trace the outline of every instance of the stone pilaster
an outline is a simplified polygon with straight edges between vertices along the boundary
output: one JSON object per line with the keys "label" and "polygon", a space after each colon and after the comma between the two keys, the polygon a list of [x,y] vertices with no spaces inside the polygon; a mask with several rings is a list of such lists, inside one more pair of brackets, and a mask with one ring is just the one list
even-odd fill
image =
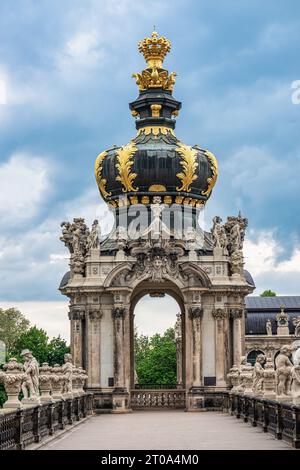
{"label": "stone pilaster", "polygon": [[101,324],[102,312],[99,305],[90,305],[88,308],[87,323],[88,345],[88,365],[89,377],[88,382],[89,386],[94,387],[100,387],[101,381],[101,358],[100,358]]}
{"label": "stone pilaster", "polygon": [[241,363],[242,351],[242,323],[243,311],[245,311],[241,308],[234,308],[230,310],[230,315],[232,319],[233,317],[233,363],[235,364],[239,364]]}
{"label": "stone pilaster", "polygon": [[193,341],[192,339],[193,358],[192,362],[193,364],[193,372],[192,376],[193,378],[193,382],[192,387],[200,387],[202,384],[202,339],[201,324],[201,320],[203,316],[203,310],[199,307],[191,307],[189,313],[190,317],[192,321],[192,335]]}
{"label": "stone pilaster", "polygon": [[71,350],[71,354],[75,365],[79,367],[83,367],[83,321],[85,321],[86,310],[84,306],[72,306],[69,311],[70,327]]}
{"label": "stone pilaster", "polygon": [[213,317],[215,321],[215,350],[216,372],[216,385],[220,387],[226,387],[226,370],[225,335],[225,322],[227,319],[227,311],[221,308],[217,308],[212,311]]}
{"label": "stone pilaster", "polygon": [[114,324],[114,379],[115,387],[113,391],[113,413],[123,413],[128,411],[129,403],[129,396],[125,382],[125,348],[124,337],[125,321],[126,309],[121,306],[115,306],[112,311],[112,313]]}

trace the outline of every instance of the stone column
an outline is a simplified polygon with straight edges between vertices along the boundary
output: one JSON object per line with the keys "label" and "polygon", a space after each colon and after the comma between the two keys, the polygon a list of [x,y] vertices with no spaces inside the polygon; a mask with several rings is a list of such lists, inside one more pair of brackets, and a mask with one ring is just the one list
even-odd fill
{"label": "stone column", "polygon": [[234,364],[239,364],[241,363],[242,351],[242,325],[243,309],[241,308],[235,308],[230,310],[230,314],[233,319],[233,360]]}
{"label": "stone column", "polygon": [[83,342],[83,327],[82,323],[85,319],[85,306],[79,307],[71,307],[70,312],[69,310],[70,328],[71,350],[71,354],[73,358],[74,364],[79,367],[83,367],[83,352],[82,348]]}
{"label": "stone column", "polygon": [[203,316],[203,310],[199,307],[191,307],[189,310],[189,316],[191,320],[192,334],[192,386],[189,392],[188,409],[190,411],[197,411],[201,410],[204,406],[204,401],[202,385],[202,336],[201,331],[202,329],[201,320]]}
{"label": "stone column", "polygon": [[224,323],[227,317],[227,313],[225,309],[217,308],[212,311],[212,314],[215,320],[215,352],[216,374],[216,386],[222,387],[226,387],[226,372],[225,367],[226,363],[225,350],[225,332]]}
{"label": "stone column", "polygon": [[114,323],[114,385],[115,387],[113,391],[113,413],[123,413],[128,411],[129,399],[129,395],[125,383],[125,356],[124,352],[125,347],[124,340],[124,328],[126,308],[117,306],[119,307],[114,307],[112,312]]}
{"label": "stone column", "polygon": [[87,324],[88,346],[88,385],[94,388],[101,387],[101,359],[100,354],[101,324],[102,312],[99,305],[92,305],[88,307]]}

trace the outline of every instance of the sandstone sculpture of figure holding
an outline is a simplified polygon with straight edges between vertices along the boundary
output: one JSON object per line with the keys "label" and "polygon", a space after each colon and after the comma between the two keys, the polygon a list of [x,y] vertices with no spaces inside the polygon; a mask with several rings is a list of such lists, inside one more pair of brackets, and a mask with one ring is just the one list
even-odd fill
{"label": "sandstone sculpture of figure holding", "polygon": [[277,394],[279,397],[286,396],[290,394],[291,382],[291,372],[293,365],[290,359],[291,354],[291,350],[290,346],[286,345],[281,347],[279,355],[275,359],[276,370],[277,384]]}
{"label": "sandstone sculpture of figure holding", "polygon": [[88,248],[96,249],[99,248],[100,242],[100,228],[99,223],[97,219],[95,219],[92,225],[92,228],[90,233],[88,237]]}
{"label": "sandstone sculpture of figure holding", "polygon": [[272,327],[271,320],[269,319],[267,319],[266,324],[266,331],[268,336],[271,336],[272,334]]}
{"label": "sandstone sculpture of figure holding", "polygon": [[21,353],[21,355],[24,359],[24,369],[26,376],[26,378],[22,385],[22,389],[23,395],[25,400],[28,399],[34,400],[39,398],[39,365],[37,361],[32,354],[28,349],[24,349]]}
{"label": "sandstone sculpture of figure holding", "polygon": [[62,393],[67,397],[69,394],[71,399],[72,395],[72,388],[73,370],[74,366],[73,365],[72,359],[72,355],[68,353],[67,352],[64,356],[64,364],[62,367],[62,371],[64,378],[63,388]]}
{"label": "sandstone sculpture of figure holding", "polygon": [[263,354],[259,354],[256,359],[256,361],[254,365],[253,378],[253,392],[255,393],[259,393],[263,391],[264,373],[264,369],[263,365],[265,364],[266,360],[266,356]]}
{"label": "sandstone sculpture of figure holding", "polygon": [[225,229],[221,224],[222,220],[219,216],[217,216],[213,218],[213,226],[212,231],[213,243],[214,247],[225,248],[226,248],[227,244],[227,238],[226,234]]}

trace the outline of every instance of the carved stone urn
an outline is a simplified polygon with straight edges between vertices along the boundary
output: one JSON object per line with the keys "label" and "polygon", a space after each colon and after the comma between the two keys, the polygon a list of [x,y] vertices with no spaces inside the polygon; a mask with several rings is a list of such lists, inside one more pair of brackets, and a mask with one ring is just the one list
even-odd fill
{"label": "carved stone urn", "polygon": [[241,366],[241,370],[239,378],[239,381],[238,392],[246,395],[250,395],[254,392],[252,392],[253,376],[253,367],[250,363],[246,363]]}
{"label": "carved stone urn", "polygon": [[80,395],[81,382],[80,373],[80,369],[76,367],[73,368],[72,385],[72,392],[74,397],[79,397]]}
{"label": "carved stone urn", "polygon": [[267,360],[264,366],[264,372],[263,391],[262,395],[264,398],[275,399],[276,397],[276,378],[275,380],[276,375],[273,363],[273,361],[271,358],[267,358]]}
{"label": "carved stone urn", "polygon": [[86,381],[88,377],[85,370],[81,367],[79,367],[78,370],[79,374],[78,375],[78,392],[80,396],[84,395],[85,393],[84,389],[85,381]]}
{"label": "carved stone urn", "polygon": [[232,387],[230,391],[230,393],[234,393],[238,391],[239,381],[239,377],[240,373],[238,367],[235,365],[233,365],[232,369],[231,367],[228,374],[227,375],[227,379],[230,387],[231,386]]}
{"label": "carved stone urn", "polygon": [[41,396],[40,399],[42,403],[50,403],[54,402],[54,400],[50,393],[52,389],[52,376],[53,378],[52,372],[51,374],[52,369],[47,362],[44,362],[40,368],[39,369],[39,380]]}
{"label": "carved stone urn", "polygon": [[3,368],[5,372],[2,377],[6,393],[8,397],[7,401],[4,403],[3,408],[21,408],[22,405],[19,399],[19,395],[21,390],[22,381],[26,380],[26,375],[23,370],[23,365],[17,362],[17,358],[11,358],[8,363],[4,364]]}
{"label": "carved stone urn", "polygon": [[52,391],[52,398],[55,400],[62,400],[63,398],[62,394],[64,379],[61,366],[59,364],[55,364],[51,369],[51,373]]}

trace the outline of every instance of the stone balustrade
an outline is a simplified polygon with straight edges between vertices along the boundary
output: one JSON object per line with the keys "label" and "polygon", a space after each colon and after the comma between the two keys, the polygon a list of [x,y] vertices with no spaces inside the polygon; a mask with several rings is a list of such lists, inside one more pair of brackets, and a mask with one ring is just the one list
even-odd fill
{"label": "stone balustrade", "polygon": [[[17,409],[28,405],[29,406],[52,403],[58,400],[66,400],[85,395],[84,387],[87,377],[85,370],[73,366],[70,354],[65,354],[65,363],[63,366],[56,364],[52,367],[46,362],[39,367],[37,362],[29,350],[23,351],[25,357],[24,364],[18,362],[16,358],[11,358],[3,367],[3,371],[0,369],[0,382],[4,384],[5,390],[8,398],[2,407],[5,409]],[[19,398],[21,391],[23,394],[23,398],[21,402]]]}

